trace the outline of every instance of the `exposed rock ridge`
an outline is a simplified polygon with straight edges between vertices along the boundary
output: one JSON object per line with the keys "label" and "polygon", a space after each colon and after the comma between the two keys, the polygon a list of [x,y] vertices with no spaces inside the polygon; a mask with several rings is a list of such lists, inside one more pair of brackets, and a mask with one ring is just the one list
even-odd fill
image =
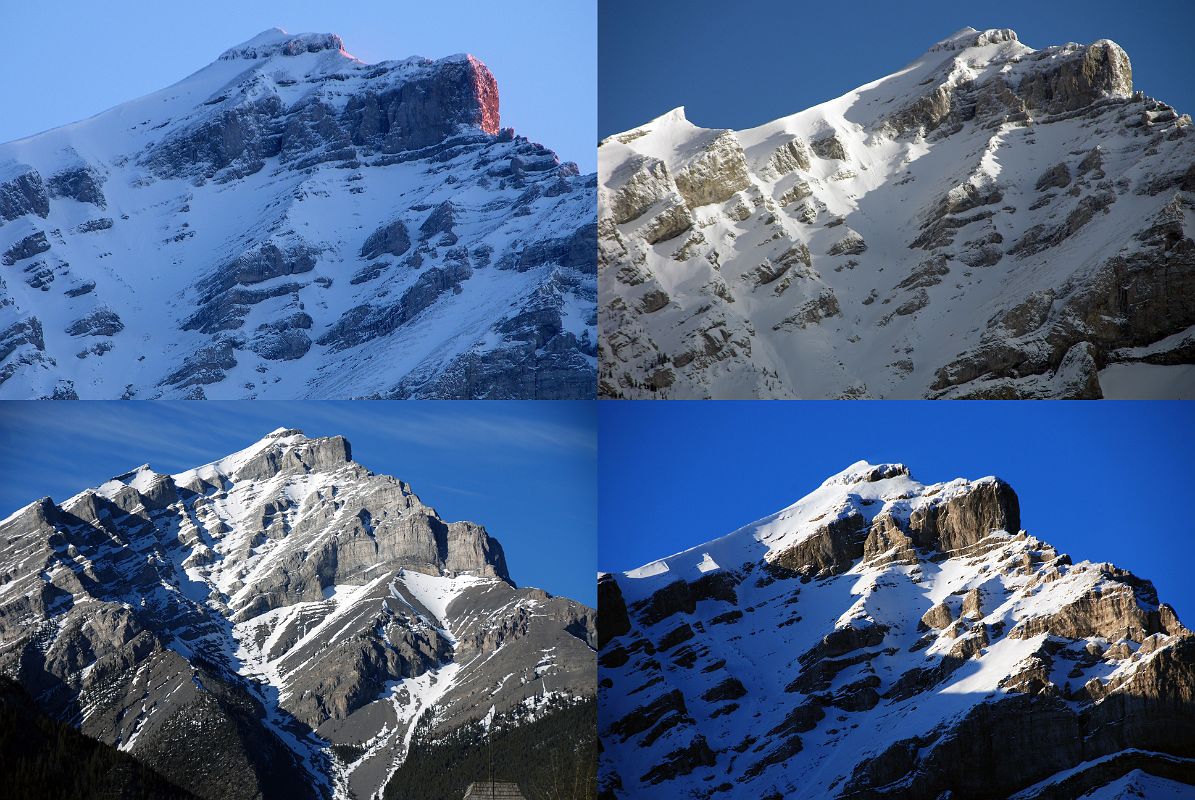
{"label": "exposed rock ridge", "polygon": [[[0,259],[11,268],[0,291],[0,357],[0,396],[12,398],[207,399],[301,398],[580,399],[593,396],[596,372],[595,180],[548,148],[501,126],[498,84],[488,68],[471,54],[366,64],[349,55],[335,34],[290,34],[272,29],[228,51],[217,61],[173,86],[85,121],[0,147]],[[68,336],[6,336],[54,318]],[[146,278],[148,261],[163,265]],[[130,189],[109,197],[111,185]]]}
{"label": "exposed rock ridge", "polygon": [[1186,368],[1193,362],[1182,340],[1194,325],[1192,215],[1195,198],[1195,147],[1188,115],[1134,90],[1126,51],[1107,39],[1032,50],[1008,29],[963,30],[937,44],[904,70],[835,100],[748,131],[696,127],[679,109],[628,132],[604,138],[599,148],[599,280],[602,290],[599,392],[611,398],[1092,398],[1122,394],[1144,365]]}
{"label": "exposed rock ridge", "polygon": [[831,479],[792,507],[718,540],[629,572],[599,576],[599,606],[605,620],[599,642],[601,785],[606,797],[717,796],[722,793],[935,799],[947,794],[980,798],[1072,797],[1141,769],[1195,786],[1192,715],[1195,704],[1195,638],[1148,582],[1110,564],[1078,563],[1020,529],[1018,498],[1008,484],[992,478],[924,486],[913,480],[905,466],[858,463]]}
{"label": "exposed rock ridge", "polygon": [[594,691],[595,614],[579,603],[513,584],[500,543],[474,522],[446,522],[402,481],[373,473],[356,463],[344,437],[310,437],[282,427],[246,449],[183,473],[162,474],[145,464],[58,503],[43,497],[0,523],[0,669],[36,697],[41,710],[139,758],[180,786],[202,796],[245,798],[328,798],[348,787],[360,797],[376,793],[405,754],[407,735],[421,717],[442,734],[478,718],[492,705],[502,712],[520,705],[532,717],[550,699],[586,697]]}

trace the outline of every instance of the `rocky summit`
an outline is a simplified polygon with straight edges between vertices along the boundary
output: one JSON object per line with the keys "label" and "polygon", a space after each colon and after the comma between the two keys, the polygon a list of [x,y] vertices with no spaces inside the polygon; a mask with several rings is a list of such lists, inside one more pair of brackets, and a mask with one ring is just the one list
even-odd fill
{"label": "rocky summit", "polygon": [[600,395],[627,398],[1006,398],[1195,397],[1195,140],[1189,116],[1134,89],[1129,56],[1110,40],[1032,50],[1011,31],[967,28],[936,44],[905,68],[833,100],[747,131],[705,129],[688,122],[681,108],[602,142],[599,149]]}
{"label": "rocky summit", "polygon": [[596,379],[595,177],[500,124],[498,85],[485,64],[468,55],[366,64],[346,52],[339,36],[270,30],[224,53],[217,60],[171,87],[74,124],[0,146],[0,398],[592,398]]}
{"label": "rocky summit", "polygon": [[343,437],[312,438],[281,428],[240,453],[180,474],[160,474],[145,465],[58,503],[44,497],[0,522],[0,673],[20,683],[44,713],[130,754],[181,788],[204,798],[368,798],[379,792],[405,758],[416,724],[438,736],[475,722],[491,710],[533,722],[541,709],[594,696],[595,613],[579,603],[513,584],[501,545],[478,524],[444,521],[400,480],[372,473],[354,461]]}
{"label": "rocky summit", "polygon": [[906,800],[1189,797],[1195,784],[1195,638],[1147,581],[1109,563],[1076,562],[1022,529],[1016,492],[996,477],[922,485],[901,465],[858,462],[793,505],[731,534],[625,573],[599,575],[599,669],[602,798],[810,797]]}

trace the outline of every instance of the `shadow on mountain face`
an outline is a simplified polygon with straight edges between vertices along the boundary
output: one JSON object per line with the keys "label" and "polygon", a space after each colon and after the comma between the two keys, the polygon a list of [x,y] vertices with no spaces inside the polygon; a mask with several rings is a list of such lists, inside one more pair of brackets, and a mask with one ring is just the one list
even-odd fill
{"label": "shadow on mountain face", "polygon": [[[724,558],[704,575],[691,568],[718,551],[722,539],[641,569],[636,575],[599,577],[599,676],[603,798],[670,796],[705,781],[719,793],[750,789],[769,799],[801,795],[799,789],[832,780],[825,795],[852,800],[938,800],[943,797],[1071,799],[1137,770],[1195,786],[1195,747],[1195,640],[1147,582],[1110,565],[1070,565],[1070,559],[1026,535],[973,535],[944,550],[922,547],[912,526],[898,530],[881,518],[851,522],[848,515],[768,562],[764,545],[750,540],[734,551],[747,559],[736,569]],[[923,587],[942,583],[947,562],[983,564],[991,553],[1017,586],[1088,586],[1066,583],[1066,574],[1098,574],[1098,583],[1035,615],[1014,616],[1007,589],[978,567],[967,587],[933,603]],[[1005,657],[1011,657],[997,689],[979,673]],[[1139,651],[1143,659],[1109,683],[1091,677],[1111,674]],[[1056,667],[1082,678],[1077,688],[1053,674]],[[867,561],[873,581],[851,568]],[[949,515],[940,515],[937,532],[948,533]],[[934,642],[945,644],[923,659]]]}
{"label": "shadow on mountain face", "polygon": [[[1136,770],[1195,786],[1195,694],[1195,636],[1179,631],[1179,638],[1140,666],[1130,679],[1114,690],[1057,688],[1044,679],[1050,674],[1017,674],[1017,685],[1002,692],[939,692],[943,686],[962,684],[982,668],[968,653],[942,655],[882,686],[878,677],[845,682],[836,678],[899,649],[917,652],[918,642],[907,648],[909,635],[880,626],[836,629],[795,659],[802,666],[796,678],[770,697],[791,697],[791,707],[779,725],[746,721],[747,736],[735,752],[711,748],[702,718],[734,714],[753,699],[734,675],[716,683],[727,665],[710,654],[702,635],[726,636],[746,613],[759,613],[759,606],[723,613],[701,622],[692,616],[700,603],[718,597],[727,605],[739,605],[733,588],[746,577],[722,572],[691,581],[677,580],[628,605],[617,580],[608,575],[599,582],[600,635],[599,678],[603,692],[622,685],[622,703],[602,703],[600,728],[604,751],[650,748],[659,740],[669,741],[665,754],[641,777],[603,770],[603,798],[618,798],[623,779],[635,777],[665,794],[679,787],[668,782],[720,764],[747,764],[736,769],[748,781],[782,766],[808,747],[822,747],[820,727],[852,727],[853,712],[868,711],[884,702],[891,708],[886,720],[878,720],[857,764],[832,795],[843,800],[935,800],[946,796],[993,800],[1014,796],[1028,800],[1070,800]],[[802,784],[801,775],[789,773],[763,783],[780,799]],[[901,736],[904,717],[923,713],[940,721],[927,731]],[[846,581],[833,577],[815,583],[818,591],[840,589],[832,605],[850,596]],[[1063,638],[1047,637],[1042,652],[1055,653],[1065,648]],[[759,580],[792,580],[799,576],[775,569]],[[1153,588],[1131,576],[1125,580],[1148,599]],[[800,610],[804,599],[793,585],[793,609]],[[929,611],[930,603],[922,596],[916,615]]]}
{"label": "shadow on mountain face", "polygon": [[[73,582],[79,594],[94,600],[82,617],[70,592],[47,581],[43,585],[44,606],[54,610],[61,625],[73,632],[71,649],[43,651],[34,640],[20,652],[18,682],[35,697],[38,708],[52,718],[82,726],[88,734],[128,745],[135,740],[138,759],[199,796],[227,798],[319,798],[321,793],[308,776],[331,773],[328,758],[312,729],[278,706],[278,690],[245,677],[246,664],[237,656],[232,621],[202,603],[182,565],[189,552],[172,536],[178,525],[155,528],[153,508],[135,514],[109,499],[92,494],[72,513],[55,508],[49,556],[58,568],[56,580]],[[81,719],[80,687],[68,685],[60,675],[76,673],[89,660],[96,664],[88,685],[96,696],[87,720]],[[71,553],[100,553],[116,540],[123,548],[119,554],[79,564]],[[301,763],[281,737],[307,744],[309,764]],[[146,697],[159,713],[144,725]],[[150,541],[152,546],[136,549],[133,541]],[[182,586],[181,592],[165,590],[165,584]],[[141,683],[135,678],[144,672],[149,678]]]}
{"label": "shadow on mountain face", "polygon": [[[847,799],[922,800],[951,792],[955,796],[989,800],[1017,796],[1030,800],[1072,800],[1135,769],[1195,786],[1195,730],[1195,638],[1186,637],[1148,663],[1128,687],[1078,710],[1062,698],[1043,694],[1013,694],[997,702],[980,702],[950,729],[896,742],[858,766],[840,797]],[[1073,773],[1055,781],[1051,777],[1067,771]]]}
{"label": "shadow on mountain face", "polygon": [[122,800],[196,800],[196,796],[174,785],[161,775],[127,754],[82,734],[66,724],[52,719],[40,712],[22,686],[0,675],[0,761],[4,766],[3,792],[5,796],[27,800],[87,800],[98,797],[118,797]]}

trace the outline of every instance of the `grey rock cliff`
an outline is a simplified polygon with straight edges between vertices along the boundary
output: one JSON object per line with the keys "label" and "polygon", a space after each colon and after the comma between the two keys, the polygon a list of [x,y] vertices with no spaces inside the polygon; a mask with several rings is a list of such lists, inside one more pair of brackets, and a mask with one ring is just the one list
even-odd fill
{"label": "grey rock cliff", "polygon": [[376,792],[405,753],[406,732],[430,709],[441,733],[475,720],[493,705],[501,712],[521,704],[531,708],[548,697],[593,695],[596,636],[594,612],[577,603],[513,585],[501,545],[480,524],[444,521],[400,480],[372,473],[355,462],[344,437],[308,438],[296,430],[280,429],[243,452],[178,475],[158,474],[145,465],[59,503],[45,497],[0,523],[0,669],[36,696],[43,711],[132,753],[184,788],[208,797],[331,797],[333,785],[350,785],[360,797]]}

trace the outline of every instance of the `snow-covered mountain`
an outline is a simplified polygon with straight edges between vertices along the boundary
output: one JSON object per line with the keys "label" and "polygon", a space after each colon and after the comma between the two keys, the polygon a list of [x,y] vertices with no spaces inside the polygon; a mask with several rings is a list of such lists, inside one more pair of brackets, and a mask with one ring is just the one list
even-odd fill
{"label": "snow-covered mountain", "polygon": [[276,29],[259,34],[173,86],[74,124],[0,146],[0,398],[305,398],[309,397],[592,398],[596,375],[595,178],[499,123],[498,86],[486,66],[470,55],[365,64],[346,52],[339,37],[329,34],[291,35]]}
{"label": "snow-covered mountain", "polygon": [[401,763],[419,717],[436,732],[451,731],[494,710],[531,719],[544,705],[595,695],[594,613],[579,603],[513,584],[499,543],[473,522],[445,522],[400,480],[370,472],[352,460],[348,443],[341,437],[312,438],[282,428],[238,454],[176,475],[158,474],[145,465],[59,503],[45,497],[0,522],[0,672],[22,683],[43,711],[137,757],[186,790],[212,798],[370,798]]}
{"label": "snow-covered mountain", "polygon": [[[903,69],[833,100],[747,131],[695,127],[679,108],[629,132],[608,137],[599,146],[600,396],[629,398],[776,397],[825,398],[1069,398],[1110,396],[1195,397],[1195,139],[1188,116],[1133,89],[1129,57],[1110,40],[1032,50],[1011,31],[967,29],[938,43]],[[783,91],[783,77],[772,75],[773,91]]]}
{"label": "snow-covered mountain", "polygon": [[605,798],[797,798],[1064,798],[1137,796],[1191,796],[1195,783],[1195,639],[1148,582],[1107,563],[1077,563],[1021,529],[1018,499],[1009,485],[993,477],[922,485],[901,465],[858,462],[793,505],[731,534],[625,573],[599,575],[599,691],[602,793]]}

